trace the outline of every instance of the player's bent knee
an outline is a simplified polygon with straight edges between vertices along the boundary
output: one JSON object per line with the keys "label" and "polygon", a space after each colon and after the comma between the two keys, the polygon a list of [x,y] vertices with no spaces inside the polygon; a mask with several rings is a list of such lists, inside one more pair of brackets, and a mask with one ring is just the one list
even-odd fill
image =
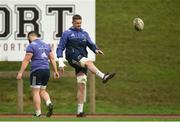
{"label": "player's bent knee", "polygon": [[89,60],[88,58],[84,57],[80,60],[80,63],[81,67],[86,67],[86,62],[90,61]]}
{"label": "player's bent knee", "polygon": [[77,76],[77,83],[81,83],[85,85],[87,84],[87,77],[84,73],[84,75]]}

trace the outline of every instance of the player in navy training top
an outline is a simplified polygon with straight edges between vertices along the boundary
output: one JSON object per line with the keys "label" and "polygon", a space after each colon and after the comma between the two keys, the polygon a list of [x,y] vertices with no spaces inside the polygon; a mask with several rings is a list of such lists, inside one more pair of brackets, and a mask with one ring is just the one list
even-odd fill
{"label": "player in navy training top", "polygon": [[115,76],[115,73],[106,73],[106,74],[102,72],[94,65],[92,61],[90,61],[87,57],[88,52],[87,51],[87,47],[88,47],[96,54],[103,54],[103,52],[99,49],[97,47],[92,41],[87,32],[81,28],[81,25],[82,19],[80,15],[74,15],[72,19],[73,23],[72,21],[73,26],[67,30],[63,32],[62,36],[59,43],[57,50],[56,51],[58,59],[59,57],[60,76],[61,76],[64,70],[65,63],[64,65],[63,60],[63,51],[66,49],[65,53],[66,57],[67,60],[70,65],[75,68],[76,75],[77,79],[78,87],[78,91],[77,95],[78,99],[78,106],[77,117],[81,117],[85,116],[84,112],[83,111],[83,103],[85,102],[86,94],[86,88],[87,76],[86,78],[87,69],[88,69],[95,74],[101,78],[103,83],[105,83],[110,79]]}

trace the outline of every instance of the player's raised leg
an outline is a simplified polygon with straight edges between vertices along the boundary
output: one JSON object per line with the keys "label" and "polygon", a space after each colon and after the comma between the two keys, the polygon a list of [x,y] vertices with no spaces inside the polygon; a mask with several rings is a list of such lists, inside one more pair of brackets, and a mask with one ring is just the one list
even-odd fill
{"label": "player's raised leg", "polygon": [[107,82],[107,81],[115,76],[115,73],[104,73],[99,70],[94,64],[94,63],[87,58],[85,57],[83,57],[80,61],[82,67],[86,67],[92,72],[102,79],[104,84],[105,83]]}

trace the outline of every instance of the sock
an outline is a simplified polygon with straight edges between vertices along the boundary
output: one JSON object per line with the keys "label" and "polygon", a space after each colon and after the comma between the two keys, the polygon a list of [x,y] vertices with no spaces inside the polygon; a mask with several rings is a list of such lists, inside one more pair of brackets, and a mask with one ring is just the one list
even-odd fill
{"label": "sock", "polygon": [[46,101],[46,105],[47,107],[50,103],[51,105],[51,100],[50,99]]}
{"label": "sock", "polygon": [[78,112],[77,113],[79,114],[83,112],[83,104],[78,104]]}
{"label": "sock", "polygon": [[105,74],[103,73],[99,70],[97,70],[96,73],[96,75],[100,77],[102,80]]}
{"label": "sock", "polygon": [[41,110],[36,110],[36,116],[42,115],[41,114]]}

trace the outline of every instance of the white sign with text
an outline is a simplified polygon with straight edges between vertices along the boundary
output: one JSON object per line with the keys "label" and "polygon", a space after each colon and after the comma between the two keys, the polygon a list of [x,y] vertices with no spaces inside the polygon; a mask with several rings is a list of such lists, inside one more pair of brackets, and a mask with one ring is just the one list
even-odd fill
{"label": "white sign with text", "polygon": [[[22,61],[25,54],[25,50],[28,44],[27,35],[28,31],[34,30],[38,32],[43,40],[47,43],[51,45],[55,53],[58,44],[61,37],[62,32],[72,26],[72,16],[75,14],[80,14],[83,19],[82,28],[86,30],[90,35],[93,41],[95,41],[95,0],[41,0],[43,1],[37,0],[0,0],[0,61]],[[88,56],[91,60],[95,61],[95,56],[93,52],[88,49],[89,54]]]}

